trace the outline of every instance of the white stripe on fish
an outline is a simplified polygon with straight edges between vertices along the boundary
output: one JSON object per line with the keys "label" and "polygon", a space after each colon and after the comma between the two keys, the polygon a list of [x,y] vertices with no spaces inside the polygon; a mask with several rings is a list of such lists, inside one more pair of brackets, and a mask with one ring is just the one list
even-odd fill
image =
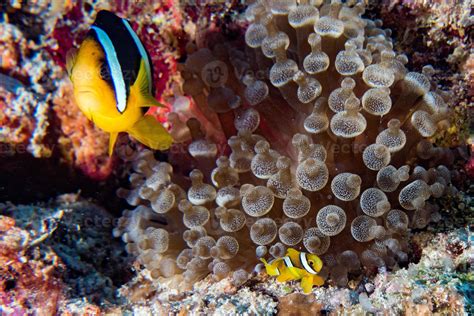
{"label": "white stripe on fish", "polygon": [[118,60],[117,54],[114,46],[112,42],[106,32],[96,26],[90,27],[96,32],[98,40],[105,52],[106,57],[111,73],[112,80],[116,94],[117,110],[121,113],[125,112],[127,100],[125,83],[122,72],[121,66]]}
{"label": "white stripe on fish", "polygon": [[316,275],[317,273],[310,265],[307,260],[306,253],[304,252],[300,252],[300,256],[299,254],[300,260],[305,270],[310,273]]}

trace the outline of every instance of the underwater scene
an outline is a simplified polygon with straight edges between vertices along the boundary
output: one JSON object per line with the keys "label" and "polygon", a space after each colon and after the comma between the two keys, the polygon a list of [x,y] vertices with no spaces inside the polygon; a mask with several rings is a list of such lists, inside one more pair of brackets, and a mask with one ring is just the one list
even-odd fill
{"label": "underwater scene", "polygon": [[0,2],[0,315],[474,315],[474,227],[473,178],[474,19],[471,1],[379,0],[117,0],[8,0]]}

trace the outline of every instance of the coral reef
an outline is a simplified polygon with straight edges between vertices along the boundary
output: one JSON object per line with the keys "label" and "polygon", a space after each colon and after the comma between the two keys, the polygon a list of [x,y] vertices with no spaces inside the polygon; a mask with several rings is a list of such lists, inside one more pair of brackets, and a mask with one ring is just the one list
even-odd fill
{"label": "coral reef", "polygon": [[125,211],[114,234],[123,238],[128,252],[138,257],[156,283],[169,282],[184,289],[211,272],[217,281],[230,275],[237,286],[249,277],[260,256],[281,256],[288,245],[321,255],[325,264],[321,274],[332,284],[346,286],[351,277],[406,264],[408,257],[408,231],[423,228],[440,216],[435,200],[445,195],[456,195],[457,191],[450,181],[457,173],[449,169],[459,154],[434,142],[436,135],[452,126],[449,91],[442,91],[433,81],[434,67],[425,65],[421,72],[410,72],[405,66],[408,62],[408,56],[394,52],[389,30],[382,28],[382,21],[362,18],[365,8],[363,3],[342,4],[338,1],[295,4],[291,1],[268,3],[258,1],[248,6],[245,15],[249,23],[244,36],[229,40],[211,30],[203,36],[208,39],[204,44],[191,43],[186,46],[187,57],[181,71],[183,79],[182,96],[176,98],[169,116],[170,131],[177,143],[170,151],[167,162],[157,161],[151,151],[143,150],[133,157],[126,157],[127,147],[122,147],[122,157],[130,160],[132,171],[129,189],[121,189],[116,193],[136,209]]}
{"label": "coral reef", "polygon": [[441,143],[445,146],[456,146],[465,144],[469,134],[469,126],[464,118],[469,116],[469,106],[473,100],[474,92],[471,84],[474,73],[472,65],[473,55],[470,49],[473,44],[473,20],[469,1],[461,1],[455,5],[448,2],[429,3],[422,1],[396,1],[388,3],[383,1],[383,5],[372,5],[370,12],[382,18],[385,26],[394,29],[395,47],[398,51],[402,51],[410,56],[408,65],[415,69],[420,69],[427,63],[432,64],[436,70],[433,74],[434,81],[441,86],[449,86],[452,93],[452,103],[457,105],[452,114],[456,123],[445,131],[437,133],[436,142]]}
{"label": "coral reef", "polygon": [[[438,85],[450,88],[452,104],[457,104],[452,113],[454,124],[448,129],[438,132],[434,141],[438,144],[451,147],[473,143],[471,134],[472,126],[468,126],[472,120],[472,107],[474,91],[471,83],[474,77],[474,70],[473,65],[474,55],[471,48],[473,44],[473,20],[471,12],[471,5],[469,1],[461,1],[455,5],[449,2],[442,2],[430,3],[423,1],[383,1],[381,5],[371,5],[370,14],[380,17],[386,26],[394,30],[395,48],[399,51],[404,51],[409,57],[409,65],[415,69],[420,69],[427,63],[432,64],[436,70],[432,77]],[[473,161],[472,156],[464,168],[469,177],[473,177]],[[471,118],[466,120],[466,116]]]}
{"label": "coral reef", "polygon": [[[85,141],[89,138],[100,139],[98,132],[84,124],[78,125],[74,119],[73,115],[64,115],[63,111],[74,112],[78,109],[61,87],[67,82],[65,70],[55,60],[51,54],[51,50],[58,49],[60,44],[54,38],[54,32],[46,34],[46,29],[53,29],[62,22],[58,18],[71,10],[71,6],[61,4],[49,6],[45,3],[38,3],[13,6],[7,6],[5,14],[6,22],[1,24],[2,32],[2,47],[5,56],[10,56],[2,65],[1,70],[8,75],[9,80],[19,79],[21,86],[17,89],[8,89],[3,79],[0,84],[2,91],[2,114],[1,140],[10,150],[7,154],[19,154],[20,150],[27,151],[37,158],[44,158],[55,155],[56,151],[68,152],[71,163],[79,167],[83,167],[86,174],[90,171],[90,176],[103,179],[104,175],[92,169],[101,168],[100,162],[95,161],[93,167],[90,158],[80,154],[79,146],[72,148],[64,143],[64,136],[70,136],[70,128],[66,125],[73,125],[76,130],[79,126],[83,126],[82,131],[82,148],[89,146]],[[53,108],[53,104],[67,105],[67,109],[62,109],[56,117]],[[97,157],[104,153],[99,152],[92,152]],[[88,26],[80,25],[84,31]],[[64,124],[65,131],[62,130],[60,124]],[[78,151],[77,158],[74,149]],[[106,173],[111,174],[109,169]]]}
{"label": "coral reef", "polygon": [[[412,56],[411,65],[422,65],[428,63],[449,63],[454,64],[458,63],[462,64],[466,63],[468,58],[470,41],[472,41],[472,28],[474,21],[470,12],[470,5],[468,1],[461,1],[456,5],[452,5],[448,2],[443,2],[429,3],[422,1],[384,1],[383,5],[373,6],[373,10],[378,11],[386,26],[391,28],[395,28],[397,32],[396,36],[398,45],[402,46],[405,51]],[[426,32],[413,32],[421,29],[426,30]]]}
{"label": "coral reef", "polygon": [[0,300],[6,313],[30,313],[38,309],[45,315],[54,314],[60,310],[67,311],[78,301],[104,305],[118,302],[115,292],[119,286],[127,281],[127,276],[131,276],[129,269],[131,263],[119,241],[110,241],[114,218],[103,209],[89,202],[80,199],[77,194],[61,195],[47,205],[16,205],[5,203],[0,203],[0,233],[2,272],[0,283]]}
{"label": "coral reef", "polygon": [[[52,97],[49,93],[54,87],[53,81],[61,76],[61,68],[48,62],[41,46],[32,41],[28,41],[19,28],[12,24],[2,23],[0,26],[1,36],[0,40],[2,48],[2,69],[8,72],[9,76],[3,75],[0,84],[1,93],[0,102],[1,113],[0,118],[1,125],[0,132],[0,142],[9,144],[14,151],[21,150],[28,151],[36,157],[51,156],[51,149],[46,140],[47,129],[49,125],[48,112],[48,107]],[[39,54],[32,54],[32,51],[39,51]],[[50,80],[48,85],[46,80]]]}
{"label": "coral reef", "polygon": [[109,236],[113,221],[102,209],[73,195],[62,195],[50,206],[37,206],[0,204],[0,259],[2,263],[0,283],[0,299],[3,313],[7,314],[39,312],[46,314],[62,313],[68,315],[82,314],[95,315],[102,313],[138,313],[167,314],[172,313],[239,314],[252,313],[266,315],[289,315],[324,312],[380,312],[395,313],[409,311],[416,313],[472,312],[469,301],[472,297],[472,233],[466,229],[460,229],[445,233],[434,234],[427,232],[416,235],[415,241],[419,249],[423,249],[418,262],[395,272],[384,271],[373,279],[361,277],[351,281],[348,288],[340,288],[332,286],[317,288],[311,296],[302,294],[297,282],[284,284],[260,274],[242,286],[235,286],[230,276],[217,282],[210,276],[196,283],[192,291],[179,292],[168,283],[153,284],[148,270],[136,266],[137,275],[117,289],[118,283],[112,285],[110,279],[121,282],[127,281],[123,274],[129,263],[123,256],[120,243],[116,241],[110,244]]}
{"label": "coral reef", "polygon": [[[347,313],[359,315],[368,313],[385,314],[455,314],[472,313],[472,291],[472,281],[474,276],[471,269],[473,252],[472,243],[472,232],[465,229],[460,229],[447,233],[423,233],[416,236],[415,242],[422,251],[420,261],[395,272],[383,271],[373,279],[363,277],[351,281],[348,287],[344,288],[329,286],[314,289],[313,295],[304,295],[296,282],[288,283],[278,283],[273,279],[260,275],[240,287],[233,286],[230,278],[226,278],[216,283],[209,277],[197,283],[192,291],[180,293],[164,284],[155,287],[149,279],[147,270],[140,270],[139,275],[120,289],[120,295],[129,301],[122,306],[122,311],[138,313],[154,313],[163,314],[188,312],[210,314],[243,314],[253,312],[264,315],[300,315],[326,313]],[[452,253],[452,244],[456,245],[457,251]]]}
{"label": "coral reef", "polygon": [[[452,2],[408,1],[366,1],[366,7],[353,1],[256,1],[248,6],[238,1],[219,2],[133,1],[10,1],[1,4],[0,41],[0,315],[39,314],[90,315],[109,314],[261,314],[265,315],[330,314],[473,314],[472,227],[473,215],[471,180],[474,176],[470,125],[473,91],[472,17],[469,1]],[[154,66],[155,97],[167,107],[149,110],[169,129],[176,143],[167,153],[152,152],[121,136],[116,158],[107,157],[107,137],[86,120],[74,103],[64,66],[68,50],[79,45],[100,9],[108,9],[129,20],[149,52]],[[304,296],[298,282],[279,283],[262,272],[257,259],[282,256],[289,246],[323,257],[325,285]],[[120,219],[116,218],[127,203],[131,206]],[[81,199],[78,195],[92,197],[94,202]],[[60,196],[59,192],[81,192]]]}
{"label": "coral reef", "polygon": [[48,314],[54,314],[58,307],[62,295],[61,291],[63,285],[56,272],[60,263],[57,256],[53,252],[39,254],[31,251],[29,248],[40,242],[51,234],[55,227],[44,227],[44,231],[39,229],[35,231],[22,229],[17,227],[14,219],[6,216],[0,215],[0,271],[1,275],[0,280],[0,310],[2,314],[11,315],[20,315],[33,313],[37,307],[41,306],[41,313]]}

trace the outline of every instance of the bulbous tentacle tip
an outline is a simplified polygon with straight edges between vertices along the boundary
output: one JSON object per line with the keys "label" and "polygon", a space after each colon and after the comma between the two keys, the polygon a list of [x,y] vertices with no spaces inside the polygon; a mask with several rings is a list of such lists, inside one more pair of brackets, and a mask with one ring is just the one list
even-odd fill
{"label": "bulbous tentacle tip", "polygon": [[[179,144],[167,153],[168,162],[157,161],[152,150],[140,150],[126,162],[131,164],[130,187],[117,190],[117,195],[136,208],[124,212],[113,233],[127,244],[126,250],[139,258],[153,279],[170,278],[175,275],[189,285],[211,272],[213,281],[231,277],[235,286],[246,282],[259,259],[283,258],[291,247],[320,257],[324,263],[319,276],[341,286],[363,271],[395,267],[397,262],[407,262],[408,250],[404,241],[410,228],[422,228],[439,219],[439,211],[431,200],[454,193],[453,182],[459,175],[451,171],[455,154],[439,146],[438,136],[447,129],[450,98],[432,84],[434,69],[427,65],[420,73],[407,71],[407,55],[395,53],[389,30],[382,28],[382,22],[360,17],[366,7],[362,4],[315,1],[259,1],[248,6],[245,15],[250,23],[242,38],[247,45],[245,49],[226,39],[216,45],[213,38],[196,36],[196,44],[186,45],[188,57],[180,68],[185,96],[177,97],[168,116],[171,137]],[[342,152],[340,144],[349,144],[349,152]],[[226,79],[214,86],[210,79],[222,79]],[[312,227],[306,226],[308,218],[314,221]],[[255,271],[267,271],[262,264]],[[173,90],[180,95],[181,87]]]}

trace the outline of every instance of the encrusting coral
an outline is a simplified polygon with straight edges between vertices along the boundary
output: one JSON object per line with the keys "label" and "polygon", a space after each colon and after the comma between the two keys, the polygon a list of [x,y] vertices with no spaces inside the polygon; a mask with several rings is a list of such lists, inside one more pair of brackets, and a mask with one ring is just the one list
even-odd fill
{"label": "encrusting coral", "polygon": [[[429,139],[449,125],[448,94],[431,84],[432,66],[424,66],[422,73],[406,70],[407,56],[394,53],[389,30],[382,29],[381,21],[362,18],[365,9],[362,3],[343,4],[337,0],[329,3],[321,1],[258,1],[248,6],[245,14],[250,23],[245,33],[245,48],[240,38],[234,41],[210,40],[207,47],[187,46],[188,57],[182,68],[183,93],[191,98],[178,97],[170,117],[171,132],[177,143],[169,153],[169,162],[157,162],[152,151],[142,150],[131,162],[130,189],[119,189],[118,195],[137,208],[125,211],[115,231],[127,244],[127,250],[138,257],[153,279],[169,279],[178,284],[190,284],[212,272],[216,280],[232,275],[236,285],[244,282],[262,256],[281,256],[289,246],[320,255],[325,263],[321,275],[339,285],[347,285],[349,273],[361,273],[361,268],[392,268],[408,259],[407,233],[410,228],[424,228],[439,211],[431,199],[456,192],[451,183],[451,173],[448,168],[455,158],[451,150],[435,146]],[[219,128],[227,137],[227,145],[213,142],[221,137],[208,133]]]}
{"label": "encrusting coral", "polygon": [[[2,307],[2,313],[9,314],[24,314],[31,313],[35,310],[31,306],[42,306],[42,311],[46,314],[51,314],[56,312],[59,302],[63,295],[60,290],[65,286],[55,273],[60,263],[56,255],[52,254],[45,255],[43,259],[39,254],[36,258],[27,253],[27,248],[45,236],[34,236],[34,233],[22,229],[17,227],[14,219],[6,216],[0,215],[0,260],[1,266],[0,270],[1,274],[0,283],[0,300]],[[44,232],[46,236],[49,232]]]}

